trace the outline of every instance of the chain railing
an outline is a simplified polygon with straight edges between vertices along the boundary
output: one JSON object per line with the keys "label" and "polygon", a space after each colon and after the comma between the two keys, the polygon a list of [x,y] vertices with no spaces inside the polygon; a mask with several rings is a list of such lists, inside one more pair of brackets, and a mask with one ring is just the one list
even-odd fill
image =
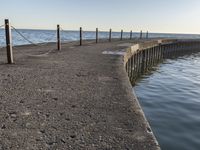
{"label": "chain railing", "polygon": [[[5,24],[0,26],[0,28],[5,28],[6,37],[5,35],[7,51],[10,53],[11,53],[10,55],[12,58],[12,48],[14,48],[18,49],[18,47],[12,47],[12,42],[11,33],[13,29],[24,41],[25,41],[34,46],[43,46],[48,44],[52,41],[56,41],[54,42],[57,43],[57,50],[61,50],[61,43],[68,42],[70,43],[69,40],[66,40],[65,36],[61,35],[64,34],[66,34],[67,31],[60,27],[60,25],[57,25],[57,31],[53,37],[51,38],[53,39],[48,39],[48,42],[44,42],[40,43],[34,42],[18,29],[17,29],[13,26],[11,26],[8,19],[5,19]],[[77,42],[79,39],[80,43],[80,46],[83,45],[83,40],[84,42],[87,38],[85,39],[83,35],[84,34],[83,31],[82,27],[80,27],[80,33],[78,30],[77,35]],[[94,37],[94,41],[96,38],[96,43],[98,43],[99,39],[99,31],[97,27],[96,29],[96,37]],[[112,36],[112,31],[111,29],[108,35],[110,36],[108,37],[107,37],[109,42],[111,42]],[[126,39],[124,38],[129,39],[129,38],[124,37],[123,30],[121,30],[120,39],[121,40]],[[130,39],[132,39],[132,30],[130,34]],[[142,30],[141,33],[140,38],[142,38]],[[74,42],[73,40],[70,42]],[[1,46],[0,48],[2,48]]]}
{"label": "chain railing", "polygon": [[[4,23],[3,25],[0,25],[0,29],[1,28],[5,27]],[[5,46],[0,46],[0,50],[1,49],[5,48]]]}
{"label": "chain railing", "polygon": [[[22,33],[17,29],[15,27],[11,26],[13,30],[17,33],[19,34],[17,35],[19,35],[26,41],[30,44],[34,45],[35,46],[43,46],[48,44],[50,42],[36,43],[30,40]],[[51,40],[48,40],[51,41],[54,39],[55,39],[56,35],[56,33]]]}
{"label": "chain railing", "polygon": [[[67,41],[62,35],[62,34],[61,35],[61,42],[67,42]],[[65,30],[64,30],[61,26],[60,29],[61,33],[64,33],[68,32]]]}
{"label": "chain railing", "polygon": [[12,26],[11,26],[13,30],[14,28],[14,31],[20,35],[24,40],[33,45],[36,45],[37,47],[37,44],[31,41],[27,38],[20,32],[14,27]]}

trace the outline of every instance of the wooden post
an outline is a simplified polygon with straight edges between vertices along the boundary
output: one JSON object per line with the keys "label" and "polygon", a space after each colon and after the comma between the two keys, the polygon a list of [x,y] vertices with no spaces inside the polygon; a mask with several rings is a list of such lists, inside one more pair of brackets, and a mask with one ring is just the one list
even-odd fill
{"label": "wooden post", "polygon": [[136,67],[137,63],[137,57],[135,53],[134,56],[134,68],[133,66],[134,70],[134,85],[137,77],[136,74],[137,74],[136,70],[137,66]]}
{"label": "wooden post", "polygon": [[140,39],[142,39],[142,34],[143,34],[141,29],[140,35]]}
{"label": "wooden post", "polygon": [[130,41],[132,38],[132,29],[130,32]]}
{"label": "wooden post", "polygon": [[12,64],[14,62],[13,59],[12,43],[11,32],[9,21],[8,19],[5,19],[5,28],[6,42],[7,54],[7,58],[8,64]]}
{"label": "wooden post", "polygon": [[138,57],[139,53],[138,51],[135,55],[136,55],[136,78],[135,76],[136,80],[138,77],[139,65],[139,55]]}
{"label": "wooden post", "polygon": [[57,25],[57,49],[60,50],[61,50],[61,45],[60,32],[60,25]]}
{"label": "wooden post", "polygon": [[82,27],[80,27],[80,46],[82,46]]}
{"label": "wooden post", "polygon": [[151,66],[153,66],[154,56],[154,48],[152,46],[151,51]]}
{"label": "wooden post", "polygon": [[112,29],[110,29],[109,36],[109,42],[111,42],[112,38]]}
{"label": "wooden post", "polygon": [[123,40],[123,30],[121,30],[121,36],[120,40]]}
{"label": "wooden post", "polygon": [[98,28],[96,28],[96,43],[98,43]]}
{"label": "wooden post", "polygon": [[141,73],[142,67],[142,50],[140,50],[139,53],[139,76],[141,76],[141,75],[142,71]]}
{"label": "wooden post", "polygon": [[131,59],[130,70],[130,80],[132,84],[133,79],[132,81],[133,77],[133,56],[129,59]]}
{"label": "wooden post", "polygon": [[147,52],[147,63],[146,61],[147,71],[149,68],[150,62],[149,64],[150,56],[149,58],[150,54],[150,49],[148,47]]}
{"label": "wooden post", "polygon": [[148,30],[146,34],[146,39],[148,39],[148,33],[149,35]]}
{"label": "wooden post", "polygon": [[141,74],[144,74],[145,70],[145,49],[144,49],[141,51],[142,55],[141,53],[142,57],[141,55],[142,59],[142,61],[141,64],[142,62],[141,67]]}

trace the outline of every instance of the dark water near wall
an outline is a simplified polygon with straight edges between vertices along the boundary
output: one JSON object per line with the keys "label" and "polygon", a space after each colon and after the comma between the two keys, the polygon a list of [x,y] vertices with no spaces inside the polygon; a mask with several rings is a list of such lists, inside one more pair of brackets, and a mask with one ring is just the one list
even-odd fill
{"label": "dark water near wall", "polygon": [[[55,42],[56,40],[56,31],[54,30],[36,30],[20,29],[19,32],[23,34],[26,38],[35,43],[51,42]],[[150,33],[149,36],[151,38],[156,38],[160,37],[165,38],[171,38],[190,39],[200,39],[200,35],[178,34],[170,34],[154,33]],[[61,31],[61,37],[62,41],[74,41],[79,40],[79,31]],[[12,30],[12,33],[13,45],[19,45],[30,44],[30,43],[23,39],[16,31]],[[83,32],[83,39],[95,39],[96,34],[95,33],[95,32],[90,31],[87,31]],[[0,47],[5,46],[5,33],[4,29],[0,29]],[[107,38],[109,37],[109,33],[100,31],[99,34],[99,38]],[[113,32],[112,35],[113,38],[120,38],[121,33],[119,32]],[[130,33],[126,32],[124,32],[123,36],[124,38],[128,38],[130,37]],[[135,32],[133,35],[134,38],[138,38],[140,34]],[[146,35],[144,32],[143,37],[146,37]]]}
{"label": "dark water near wall", "polygon": [[171,60],[169,59],[164,62],[164,64],[159,65],[156,70],[151,74],[146,75],[143,79],[141,79],[134,88],[140,102],[147,118],[149,121],[156,137],[160,144],[163,150],[200,150],[200,53]]}

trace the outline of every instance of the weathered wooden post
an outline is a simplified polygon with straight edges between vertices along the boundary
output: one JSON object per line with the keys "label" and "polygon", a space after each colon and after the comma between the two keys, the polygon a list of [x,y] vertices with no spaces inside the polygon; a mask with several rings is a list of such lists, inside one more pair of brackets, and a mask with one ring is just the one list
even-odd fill
{"label": "weathered wooden post", "polygon": [[131,61],[131,83],[133,83],[133,71],[134,59],[133,55],[132,54]]}
{"label": "weathered wooden post", "polygon": [[156,49],[154,45],[153,50],[153,65],[155,65],[156,61]]}
{"label": "weathered wooden post", "polygon": [[82,27],[80,27],[80,46],[82,46]]}
{"label": "weathered wooden post", "polygon": [[131,67],[132,63],[131,56],[129,59],[129,78],[131,78],[131,69],[132,65]]}
{"label": "weathered wooden post", "polygon": [[145,49],[144,49],[141,51],[142,55],[141,53],[142,57],[142,61],[141,64],[142,62],[141,67],[141,74],[144,74],[145,68]]}
{"label": "weathered wooden post", "polygon": [[138,76],[139,72],[139,52],[138,52],[134,55],[136,55],[136,79],[137,79],[139,75]]}
{"label": "weathered wooden post", "polygon": [[96,28],[96,42],[97,44],[99,39],[98,38],[98,28]]}
{"label": "weathered wooden post", "polygon": [[111,42],[112,36],[112,29],[110,29],[109,34],[109,42]]}
{"label": "weathered wooden post", "polygon": [[140,35],[140,39],[142,39],[142,34],[143,34],[141,29]]}
{"label": "weathered wooden post", "polygon": [[154,46],[155,50],[155,60],[154,64],[158,63],[157,62],[158,51],[158,47],[156,46]]}
{"label": "weathered wooden post", "polygon": [[123,30],[121,30],[121,36],[120,40],[123,40]]}
{"label": "weathered wooden post", "polygon": [[154,47],[152,47],[152,54],[151,58],[152,58],[151,62],[151,66],[155,65],[154,64]]}
{"label": "weathered wooden post", "polygon": [[149,51],[148,47],[145,51],[146,52],[145,57],[145,71],[149,70],[148,69],[148,49]]}
{"label": "weathered wooden post", "polygon": [[159,43],[159,61],[163,60],[162,59],[162,45],[163,44]]}
{"label": "weathered wooden post", "polygon": [[60,25],[57,25],[57,49],[60,50],[61,50],[61,45],[60,32]]}
{"label": "weathered wooden post", "polygon": [[148,31],[147,30],[146,37],[147,40],[149,35]]}
{"label": "weathered wooden post", "polygon": [[130,41],[132,38],[132,34],[133,34],[131,29],[130,34]]}
{"label": "weathered wooden post", "polygon": [[146,68],[147,72],[149,68],[149,47],[147,50],[146,56],[147,54],[146,58],[147,56]]}
{"label": "weathered wooden post", "polygon": [[129,78],[129,58],[126,64],[127,64],[127,72]]}
{"label": "weathered wooden post", "polygon": [[5,19],[5,28],[6,42],[7,54],[7,58],[8,64],[10,64],[14,63],[13,58],[12,44],[11,31],[10,24],[8,19]]}
{"label": "weathered wooden post", "polygon": [[141,49],[138,53],[138,77],[140,77],[141,73]]}
{"label": "weathered wooden post", "polygon": [[161,46],[161,60],[164,58],[165,46],[166,45],[160,44]]}
{"label": "weathered wooden post", "polygon": [[135,53],[134,55],[134,68],[133,66],[134,70],[134,73],[133,71],[134,75],[133,74],[134,78],[134,85],[137,77],[137,71],[136,73],[137,65],[136,67],[137,63],[137,57]]}

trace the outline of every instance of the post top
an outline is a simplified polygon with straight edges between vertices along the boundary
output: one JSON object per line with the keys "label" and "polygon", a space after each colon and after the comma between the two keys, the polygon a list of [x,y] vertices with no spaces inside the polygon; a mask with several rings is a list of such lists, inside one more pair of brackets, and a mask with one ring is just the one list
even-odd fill
{"label": "post top", "polygon": [[9,21],[9,19],[5,19],[5,22],[8,23]]}

